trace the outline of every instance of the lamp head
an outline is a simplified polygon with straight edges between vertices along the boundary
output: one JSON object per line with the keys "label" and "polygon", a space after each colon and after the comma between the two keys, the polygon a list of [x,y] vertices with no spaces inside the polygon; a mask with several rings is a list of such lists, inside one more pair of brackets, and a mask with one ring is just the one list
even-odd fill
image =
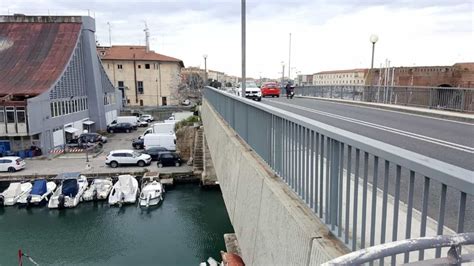
{"label": "lamp head", "polygon": [[375,43],[378,41],[378,36],[374,34],[370,36],[370,42]]}

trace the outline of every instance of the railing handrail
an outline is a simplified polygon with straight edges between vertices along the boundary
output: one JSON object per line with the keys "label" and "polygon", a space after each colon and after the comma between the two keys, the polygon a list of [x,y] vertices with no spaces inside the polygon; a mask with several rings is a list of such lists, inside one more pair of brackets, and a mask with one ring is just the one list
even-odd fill
{"label": "railing handrail", "polygon": [[412,170],[420,174],[431,178],[448,186],[470,195],[474,195],[474,182],[472,179],[473,171],[466,169],[404,149],[354,133],[325,124],[297,114],[284,113],[282,109],[258,103],[208,86],[206,89],[212,90],[225,96],[244,103],[253,107],[281,117],[297,123],[303,126],[317,131],[336,140],[340,141],[381,158],[386,159],[399,165]]}
{"label": "railing handrail", "polygon": [[442,89],[448,90],[446,89],[455,90],[463,90],[474,91],[474,88],[456,87],[443,87],[421,86],[412,86],[406,85],[408,86],[398,85],[380,85],[376,84],[370,85],[346,84],[342,85],[333,85],[330,84],[326,85],[309,85],[297,86],[296,88],[320,87],[334,88],[349,87],[372,88],[370,87],[376,88],[380,87],[380,88],[384,87],[393,88],[403,88],[424,89],[439,89],[444,90]]}
{"label": "railing handrail", "polygon": [[346,264],[357,265],[407,252],[445,247],[468,245],[474,245],[474,233],[462,233],[450,236],[444,235],[429,237],[423,237],[398,241],[374,246],[356,251],[350,253],[336,258],[322,265]]}

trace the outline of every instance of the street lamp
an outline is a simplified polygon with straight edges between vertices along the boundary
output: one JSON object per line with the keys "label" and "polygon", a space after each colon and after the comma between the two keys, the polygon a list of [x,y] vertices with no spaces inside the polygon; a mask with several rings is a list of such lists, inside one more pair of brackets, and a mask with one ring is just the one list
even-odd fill
{"label": "street lamp", "polygon": [[373,69],[374,60],[374,56],[375,44],[378,40],[378,36],[374,34],[370,36],[370,41],[372,44],[372,52],[371,65],[371,69]]}
{"label": "street lamp", "polygon": [[281,61],[282,69],[282,76],[281,83],[283,87],[284,81],[284,75],[285,65],[284,61]]}
{"label": "street lamp", "polygon": [[203,56],[205,63],[205,77],[204,77],[205,79],[204,83],[206,86],[208,81],[207,68],[207,59],[208,55],[206,54],[203,55]]}

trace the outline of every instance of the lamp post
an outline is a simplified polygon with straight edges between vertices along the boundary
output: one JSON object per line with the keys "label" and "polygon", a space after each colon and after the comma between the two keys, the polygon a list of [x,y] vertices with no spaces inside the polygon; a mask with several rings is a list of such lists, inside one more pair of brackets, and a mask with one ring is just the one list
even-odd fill
{"label": "lamp post", "polygon": [[241,93],[242,97],[245,97],[246,87],[246,0],[241,0],[241,81],[242,79]]}
{"label": "lamp post", "polygon": [[207,70],[207,59],[208,55],[206,54],[203,55],[205,66],[205,73],[204,77],[205,81],[204,80],[204,85],[207,86],[208,79]]}
{"label": "lamp post", "polygon": [[282,69],[282,76],[281,83],[283,87],[284,81],[284,75],[285,65],[284,61],[281,61]]}
{"label": "lamp post", "polygon": [[378,36],[374,34],[370,36],[370,41],[372,44],[372,50],[371,65],[371,69],[373,69],[374,60],[374,56],[375,44],[378,40]]}

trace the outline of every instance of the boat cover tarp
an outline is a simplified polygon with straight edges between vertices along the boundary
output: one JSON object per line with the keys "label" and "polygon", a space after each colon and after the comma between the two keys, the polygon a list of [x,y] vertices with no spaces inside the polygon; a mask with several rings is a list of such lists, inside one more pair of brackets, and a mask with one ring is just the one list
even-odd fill
{"label": "boat cover tarp", "polygon": [[30,194],[35,195],[42,195],[47,192],[47,181],[44,179],[39,179],[41,180],[36,180],[33,185],[33,187]]}
{"label": "boat cover tarp", "polygon": [[67,179],[63,181],[62,186],[62,194],[66,196],[73,197],[78,193],[78,184],[77,179]]}
{"label": "boat cover tarp", "polygon": [[13,183],[11,183],[7,189],[2,193],[6,198],[9,197],[14,197],[20,194],[21,192],[21,183],[17,182]]}

